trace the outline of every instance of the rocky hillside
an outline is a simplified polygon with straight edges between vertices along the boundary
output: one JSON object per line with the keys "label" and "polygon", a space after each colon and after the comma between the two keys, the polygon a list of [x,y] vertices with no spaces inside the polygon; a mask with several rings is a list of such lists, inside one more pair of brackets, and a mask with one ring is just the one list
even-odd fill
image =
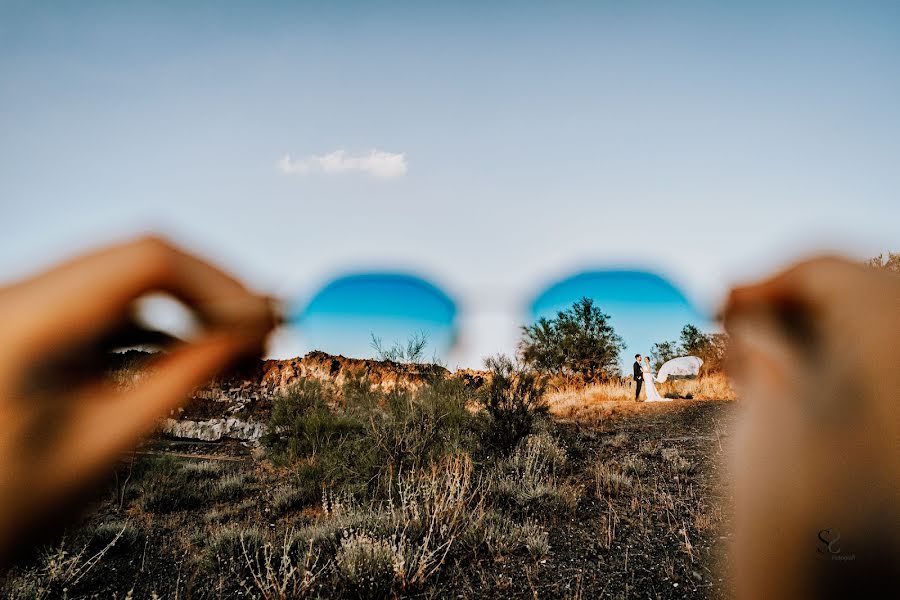
{"label": "rocky hillside", "polygon": [[[256,441],[264,434],[273,398],[302,379],[313,379],[341,386],[353,379],[363,378],[371,385],[388,391],[396,389],[415,389],[434,377],[461,377],[470,385],[479,386],[484,382],[485,372],[467,369],[452,373],[440,365],[424,364],[405,364],[367,359],[355,359],[314,351],[302,357],[283,360],[265,360],[244,366],[220,377],[194,392],[190,400],[161,423],[161,433],[175,437],[211,441],[227,438]],[[122,385],[136,385],[147,371],[152,355],[144,352],[131,351],[113,356],[111,370],[114,378]]]}

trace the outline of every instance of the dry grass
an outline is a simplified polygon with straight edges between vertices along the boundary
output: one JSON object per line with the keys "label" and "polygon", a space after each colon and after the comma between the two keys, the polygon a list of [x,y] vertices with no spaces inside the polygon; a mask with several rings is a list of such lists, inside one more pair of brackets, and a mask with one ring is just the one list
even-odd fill
{"label": "dry grass", "polygon": [[[561,386],[546,397],[551,415],[558,417],[589,422],[594,422],[614,417],[626,417],[642,410],[644,405],[634,401],[634,382],[622,383],[613,381],[585,386]],[[675,398],[689,398],[697,400],[735,400],[736,395],[724,373],[712,373],[693,380],[672,380],[656,386],[663,396]]]}
{"label": "dry grass", "polygon": [[633,487],[633,479],[628,475],[615,468],[612,468],[607,464],[598,460],[589,467],[589,472],[593,483],[595,496],[601,498],[607,495],[615,496],[629,490]]}
{"label": "dry grass", "polygon": [[[684,401],[656,404],[603,400],[602,386],[556,394],[555,413],[566,402],[595,402],[585,407],[607,417],[614,411],[626,418],[605,420],[600,427],[542,421],[507,454],[474,443],[487,423],[462,408],[462,401],[447,407],[446,395],[413,411],[408,403],[374,405],[364,422],[285,466],[256,461],[224,462],[171,456],[140,458],[128,491],[111,481],[111,495],[93,518],[0,583],[2,598],[99,597],[188,597],[333,598],[458,597],[592,597],[596,595],[673,598],[684,589],[713,595],[724,585],[712,569],[727,514],[711,482],[721,418],[730,403]],[[327,416],[322,410],[293,422],[300,433],[344,432],[345,414]],[[572,414],[580,418],[589,413],[574,408]]]}

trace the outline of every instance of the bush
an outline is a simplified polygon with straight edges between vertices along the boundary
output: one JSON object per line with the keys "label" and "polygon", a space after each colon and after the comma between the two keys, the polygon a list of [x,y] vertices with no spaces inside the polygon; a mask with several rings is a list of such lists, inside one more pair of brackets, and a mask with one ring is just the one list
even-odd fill
{"label": "bush", "polygon": [[265,543],[255,557],[246,563],[252,585],[245,581],[242,586],[249,596],[266,600],[293,600],[313,596],[314,587],[323,569],[317,568],[318,554],[309,543],[305,543],[294,535],[292,531],[287,531],[278,543]]}
{"label": "bush", "polygon": [[363,427],[362,423],[345,415],[337,414],[329,408],[328,402],[329,398],[328,391],[322,383],[315,380],[303,379],[289,390],[275,399],[267,433],[262,440],[269,449],[275,462],[287,463],[320,451],[327,452],[347,438],[359,433]]}
{"label": "bush", "polygon": [[630,454],[621,460],[621,465],[622,471],[626,474],[639,477],[643,475],[647,472],[647,465],[645,461],[639,457]]}
{"label": "bush", "polygon": [[542,558],[550,553],[549,537],[548,532],[534,521],[528,520],[523,524],[521,529],[524,545],[533,559],[537,559]]}
{"label": "bush", "polygon": [[557,477],[557,472],[566,462],[566,452],[548,433],[531,434],[523,439],[507,459],[499,463],[490,481],[490,491],[493,498],[498,504],[520,514],[551,515],[573,510],[577,504],[578,492],[570,486],[560,484]]}
{"label": "bush", "polygon": [[520,344],[520,351],[525,362],[536,369],[558,375],[579,377],[584,381],[604,380],[619,373],[619,355],[624,346],[622,338],[616,334],[609,322],[610,317],[601,311],[590,298],[583,297],[568,310],[558,312],[556,317],[551,319],[542,318],[532,325],[523,327],[523,338]]}
{"label": "bush", "polygon": [[402,568],[403,558],[402,550],[386,540],[373,537],[364,532],[349,532],[344,534],[334,560],[336,573],[344,591],[348,597],[361,598],[382,598],[387,597],[395,581],[397,569]]}
{"label": "bush", "polygon": [[548,407],[545,401],[546,380],[536,372],[516,364],[510,358],[502,355],[486,359],[486,366],[491,372],[490,381],[480,390],[479,399],[490,418],[484,441],[490,446],[505,454],[511,452],[522,439],[532,432],[536,417],[547,414]]}
{"label": "bush", "polygon": [[209,562],[227,566],[232,571],[238,573],[244,572],[248,559],[252,562],[257,558],[264,545],[263,534],[255,527],[246,527],[226,525],[213,529],[210,534],[207,549],[207,558]]}
{"label": "bush", "polygon": [[477,417],[466,408],[472,402],[472,393],[461,381],[436,378],[414,391],[400,389],[385,393],[373,388],[363,379],[350,379],[339,393],[316,382],[305,382],[275,400],[269,433],[264,440],[277,462],[292,465],[296,473],[297,500],[302,504],[310,504],[320,499],[323,488],[338,488],[358,497],[390,497],[399,474],[421,469],[450,455],[475,452],[478,446]]}
{"label": "bush", "polygon": [[549,553],[549,537],[546,531],[533,520],[526,519],[524,523],[520,524],[502,513],[492,511],[485,514],[481,521],[469,529],[464,537],[464,542],[473,553],[479,553],[484,549],[496,560],[512,555],[523,550],[527,551],[534,559],[541,558]]}
{"label": "bush", "polygon": [[670,471],[679,475],[689,475],[693,473],[695,469],[693,463],[683,457],[678,448],[673,447],[671,448],[664,448],[661,452],[664,462]]}
{"label": "bush", "polygon": [[244,494],[246,486],[249,482],[247,477],[241,474],[229,474],[224,477],[215,483],[213,487],[213,495],[216,500],[221,501],[232,501],[240,499]]}
{"label": "bush", "polygon": [[879,269],[896,274],[900,272],[900,253],[888,252],[886,257],[882,254],[881,254],[868,260],[863,263],[872,268]]}
{"label": "bush", "polygon": [[723,365],[727,348],[728,338],[726,334],[718,333],[706,334],[693,324],[686,324],[681,331],[679,341],[665,341],[654,344],[651,350],[651,357],[656,371],[667,361],[680,356],[697,356],[703,360],[702,373],[714,373],[720,371]]}
{"label": "bush", "polygon": [[633,482],[632,478],[618,470],[614,469],[602,462],[598,461],[590,467],[590,472],[593,480],[595,495],[602,498],[604,495],[615,496],[632,488]]}

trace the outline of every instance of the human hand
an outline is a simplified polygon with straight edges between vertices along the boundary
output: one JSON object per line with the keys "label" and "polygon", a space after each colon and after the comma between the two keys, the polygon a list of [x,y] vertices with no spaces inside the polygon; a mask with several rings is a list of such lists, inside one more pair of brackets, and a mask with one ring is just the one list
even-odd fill
{"label": "human hand", "polygon": [[732,339],[727,366],[744,401],[744,413],[735,453],[735,570],[740,598],[868,597],[864,590],[879,592],[897,581],[900,552],[900,410],[900,371],[896,346],[900,335],[900,277],[839,259],[817,259],[797,266],[762,283],[733,290],[725,311],[725,325]]}
{"label": "human hand", "polygon": [[[181,403],[191,391],[237,358],[260,354],[265,338],[275,323],[270,303],[215,268],[157,238],[148,237],[80,257],[27,280],[0,289],[0,443],[0,562],[30,528],[80,493],[108,469],[119,456],[153,428],[156,419]],[[198,340],[177,346],[154,362],[148,375],[133,389],[121,390],[102,378],[102,366],[110,345],[140,332],[129,319],[136,299],[152,292],[168,292],[194,311],[204,326]]]}

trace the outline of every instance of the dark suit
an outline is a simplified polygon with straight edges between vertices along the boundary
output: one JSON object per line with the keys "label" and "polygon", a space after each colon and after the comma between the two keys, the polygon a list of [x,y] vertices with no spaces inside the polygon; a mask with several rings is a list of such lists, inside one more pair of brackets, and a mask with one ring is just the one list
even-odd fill
{"label": "dark suit", "polygon": [[639,400],[643,382],[643,374],[641,364],[636,360],[633,365],[633,376],[636,383],[636,387],[635,400]]}

